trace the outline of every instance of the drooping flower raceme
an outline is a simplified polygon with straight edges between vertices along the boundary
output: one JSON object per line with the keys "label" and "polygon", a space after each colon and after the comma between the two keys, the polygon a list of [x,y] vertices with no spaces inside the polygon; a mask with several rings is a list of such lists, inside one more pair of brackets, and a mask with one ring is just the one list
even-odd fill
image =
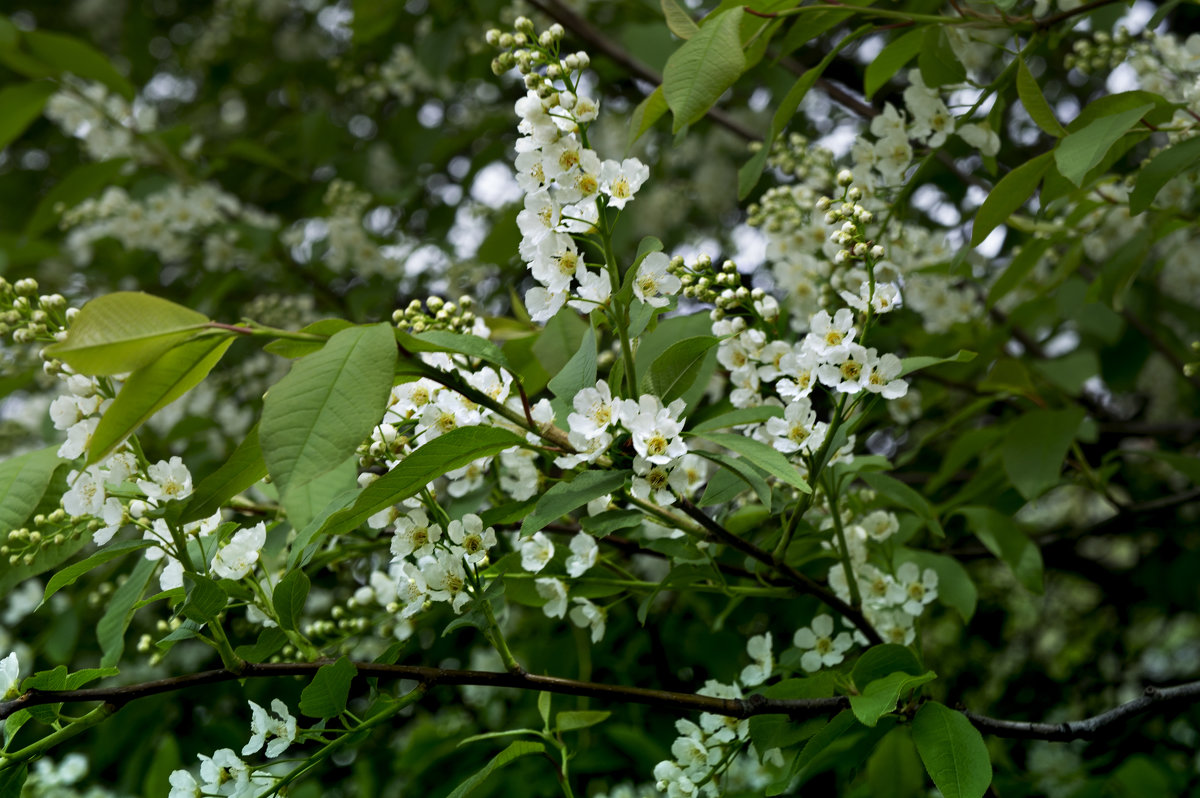
{"label": "drooping flower raceme", "polygon": [[221,578],[232,579],[240,579],[250,573],[254,565],[258,561],[260,552],[266,540],[266,528],[262,521],[252,527],[240,529],[234,534],[230,541],[218,550],[211,564],[212,571]]}

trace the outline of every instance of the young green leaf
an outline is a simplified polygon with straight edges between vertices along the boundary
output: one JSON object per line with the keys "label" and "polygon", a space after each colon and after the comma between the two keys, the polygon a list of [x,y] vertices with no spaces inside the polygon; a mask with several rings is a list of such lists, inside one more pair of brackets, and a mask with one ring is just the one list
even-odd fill
{"label": "young green leaf", "polygon": [[771,490],[765,479],[765,474],[747,461],[741,459],[704,451],[697,451],[696,453],[720,465],[723,470],[716,473],[710,480],[698,505],[702,507],[725,503],[749,488],[753,490],[761,503],[768,508],[771,506]]}
{"label": "young green leaf", "polygon": [[179,523],[189,523],[210,517],[216,512],[231,498],[243,492],[267,476],[267,471],[258,438],[258,426],[254,425],[225,463],[200,481],[180,514]]}
{"label": "young green leaf", "polygon": [[119,663],[125,645],[124,636],[135,611],[135,606],[140,599],[157,567],[157,562],[142,558],[137,563],[126,581],[116,589],[108,600],[107,608],[96,627],[97,637],[102,650],[101,667],[112,667]]}
{"label": "young green leaf", "polygon": [[927,524],[936,536],[945,538],[945,533],[937,517],[937,513],[926,498],[909,486],[886,474],[875,472],[867,472],[860,475],[863,480],[882,497],[897,505],[912,511]]}
{"label": "young green leaf", "polygon": [[882,716],[895,711],[897,703],[905,693],[936,678],[936,674],[931,671],[916,676],[900,670],[866,684],[861,693],[850,697],[851,708],[856,718],[865,726],[874,727]]}
{"label": "young green leaf", "polygon": [[443,330],[434,330],[412,334],[397,329],[394,334],[397,342],[410,352],[444,352],[464,355],[478,359],[511,372],[512,368],[503,352],[494,343],[478,336],[450,332]]}
{"label": "young green leaf", "polygon": [[224,589],[215,581],[205,576],[197,574],[186,574],[184,583],[190,583],[187,593],[187,597],[180,611],[183,616],[192,620],[203,623],[212,623],[228,603],[228,596]]}
{"label": "young green leaf", "polygon": [[140,292],[118,292],[98,297],[85,304],[73,321],[66,339],[46,348],[47,356],[60,359],[80,373],[92,375],[109,375],[134,371],[155,361],[169,350],[191,337],[210,321],[204,315],[164,299]]}
{"label": "young green leaf", "polygon": [[143,540],[129,540],[110,543],[86,559],[59,570],[48,581],[39,607],[59,590],[73,584],[80,577],[103,564],[133,551],[144,549],[154,545],[153,541]]}
{"label": "young green leaf", "polygon": [[658,121],[669,109],[660,84],[637,105],[630,117],[630,126],[626,149],[631,149],[638,139]]}
{"label": "young green leaf", "polygon": [[966,507],[955,511],[965,517],[972,531],[992,554],[1007,564],[1019,582],[1030,591],[1039,594],[1043,592],[1043,561],[1039,549],[1020,528],[1012,517],[990,508],[980,507]]}
{"label": "young green leaf", "polygon": [[297,568],[288,572],[286,576],[276,585],[272,598],[272,602],[281,628],[285,630],[296,631],[298,620],[304,608],[310,588],[310,580],[301,569]]}
{"label": "young green leaf", "polygon": [[104,413],[90,439],[86,464],[91,465],[104,459],[131,434],[157,412],[182,396],[202,381],[220,360],[233,341],[232,334],[216,336],[205,336],[186,341],[168,351],[155,361],[135,371],[125,382],[118,396]]}
{"label": "young green leaf", "polygon": [[1138,215],[1150,207],[1160,190],[1173,178],[1184,174],[1195,167],[1200,160],[1200,137],[1192,137],[1181,141],[1155,155],[1139,172],[1129,200],[1130,212]]}
{"label": "young green leaf", "polygon": [[701,371],[700,367],[710,349],[718,344],[719,339],[710,335],[686,338],[672,345],[652,363],[651,367],[642,375],[640,387],[643,393],[650,393],[659,397],[665,405],[682,396],[695,382]]}
{"label": "young green leaf", "polygon": [[1063,410],[1034,410],[1020,417],[1010,424],[1002,449],[1002,462],[1012,483],[1026,500],[1034,499],[1059,482],[1063,461],[1085,414],[1081,408],[1071,408]]}
{"label": "young green leaf", "polygon": [[1018,70],[1016,80],[1018,95],[1027,112],[1038,127],[1048,134],[1057,138],[1062,138],[1069,133],[1057,119],[1036,81],[1023,59],[1018,58]]}
{"label": "young green leaf", "polygon": [[736,409],[702,421],[691,428],[691,432],[698,433],[722,429],[744,424],[762,423],[771,418],[782,418],[784,413],[783,408],[774,406],[765,405],[761,406]]}
{"label": "young green leaf", "polygon": [[742,7],[735,7],[705,19],[698,32],[671,55],[665,66],[662,85],[665,99],[674,115],[673,133],[677,133],[684,127],[702,118],[716,101],[741,75],[746,65],[739,30],[743,14]]}
{"label": "young green leaf", "polygon": [[563,732],[580,730],[594,726],[605,721],[613,714],[609,711],[585,710],[559,712],[556,717],[556,727],[558,732]]}
{"label": "young green leaf", "polygon": [[757,440],[733,433],[706,432],[698,436],[731,450],[783,482],[806,493],[811,492],[811,488],[800,475],[798,469],[781,453],[772,447]]}
{"label": "young green leaf", "polygon": [[864,94],[869,99],[901,69],[921,51],[925,32],[925,28],[918,28],[901,35],[887,44],[867,66],[864,75]]}
{"label": "young green leaf", "polygon": [[680,6],[677,0],[661,0],[661,6],[668,28],[681,39],[688,40],[698,33],[700,29],[686,9]]}
{"label": "young green leaf", "polygon": [[1004,222],[1028,200],[1051,165],[1052,153],[1047,152],[1034,158],[1014,169],[997,182],[977,212],[972,227],[971,246],[978,246],[998,226]]}
{"label": "young green leaf", "polygon": [[11,85],[0,90],[0,150],[4,149],[21,135],[30,124],[40,116],[47,100],[56,90],[56,85],[45,81]]}
{"label": "young green leaf", "polygon": [[55,471],[63,462],[56,454],[57,447],[52,446],[18,455],[0,462],[0,529],[11,531],[20,527],[38,505],[48,486]]}
{"label": "young green leaf", "polygon": [[935,785],[946,798],[982,798],[991,783],[992,769],[987,749],[980,733],[963,714],[936,702],[926,702],[913,719],[912,732],[919,755]]}
{"label": "young green leaf", "polygon": [[584,388],[593,388],[597,381],[597,358],[596,339],[594,330],[589,326],[578,348],[562,369],[548,382],[547,387],[560,399],[569,400]]}
{"label": "young green leaf", "polygon": [[323,349],[297,361],[290,372],[270,390],[264,399],[259,437],[268,471],[281,494],[315,479],[339,465],[351,456],[383,416],[391,390],[397,352],[391,324],[376,324],[346,329],[333,335]]}
{"label": "young green leaf", "polygon": [[925,84],[931,87],[936,87],[963,82],[966,78],[966,69],[951,47],[946,33],[942,26],[932,25],[925,28],[918,57],[918,66]]}
{"label": "young green leaf", "polygon": [[481,426],[455,429],[423,445],[362,491],[352,506],[332,514],[317,534],[322,535],[342,534],[355,528],[372,515],[417,493],[429,483],[448,471],[461,467],[479,458],[493,455],[507,448],[525,445],[525,440],[501,428]]}
{"label": "young green leaf", "polygon": [[529,535],[543,528],[549,523],[565,515],[595,499],[618,490],[622,487],[630,475],[629,471],[588,470],[578,474],[571,482],[561,482],[549,489],[538,501],[532,512],[523,521],[520,532],[522,537]]}
{"label": "young green leaf", "polygon": [[895,644],[886,644],[870,647],[856,662],[851,674],[854,684],[861,690],[871,683],[895,672],[903,672],[912,675],[920,675],[924,671],[912,650],[906,646]]}
{"label": "young green leaf", "polygon": [[351,683],[357,674],[356,666],[346,657],[342,656],[336,662],[319,667],[311,683],[302,690],[299,706],[302,713],[311,717],[322,718],[333,718],[345,711]]}
{"label": "young green leaf", "polygon": [[960,350],[953,355],[946,357],[924,356],[915,356],[902,359],[900,376],[906,376],[919,370],[945,363],[961,363],[973,361],[977,353],[967,350]]}
{"label": "young green leaf", "polygon": [[541,742],[523,741],[515,741],[489,761],[483,768],[463,781],[447,798],[463,798],[489,779],[494,772],[520,757],[535,754],[542,754],[545,750],[545,746]]}
{"label": "young green leaf", "polygon": [[1153,103],[1099,118],[1062,139],[1054,151],[1055,162],[1060,173],[1078,187],[1082,187],[1085,176],[1102,161],[1113,145],[1142,120],[1143,116],[1155,107]]}

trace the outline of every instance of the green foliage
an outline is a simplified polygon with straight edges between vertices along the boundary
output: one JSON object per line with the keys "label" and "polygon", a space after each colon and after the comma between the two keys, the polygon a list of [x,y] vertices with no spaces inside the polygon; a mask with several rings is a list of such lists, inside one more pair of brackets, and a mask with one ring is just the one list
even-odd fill
{"label": "green foliage", "polygon": [[318,718],[330,718],[335,717],[345,711],[351,683],[357,674],[357,670],[347,657],[341,657],[335,662],[322,666],[301,693],[300,702],[300,709],[304,714]]}
{"label": "green foliage", "polygon": [[982,798],[992,781],[992,768],[986,747],[979,732],[963,715],[935,702],[928,702],[922,706],[913,719],[912,732],[918,753],[934,783],[946,798]]}

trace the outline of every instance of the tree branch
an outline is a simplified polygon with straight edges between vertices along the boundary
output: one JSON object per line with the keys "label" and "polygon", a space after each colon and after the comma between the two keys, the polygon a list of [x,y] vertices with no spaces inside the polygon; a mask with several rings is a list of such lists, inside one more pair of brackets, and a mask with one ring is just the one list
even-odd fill
{"label": "tree branch", "polygon": [[[806,699],[772,699],[756,694],[743,699],[726,699],[694,694],[599,683],[525,673],[481,671],[356,662],[357,678],[413,679],[425,687],[467,685],[534,690],[625,703],[632,703],[676,711],[699,711],[727,717],[744,718],[762,715],[786,715],[796,720],[832,715],[849,707],[848,696]],[[0,721],[24,708],[57,703],[104,702],[105,717],[135,699],[207,685],[249,678],[271,678],[285,676],[312,676],[331,659],[314,662],[248,663],[242,672],[219,669],[119,687],[52,691],[34,689],[0,704]],[[999,719],[959,709],[981,731],[1000,737],[1061,741],[1098,738],[1130,718],[1153,712],[1159,712],[1200,702],[1200,681],[1165,688],[1147,687],[1144,696],[1091,717],[1067,723],[1043,723]]]}

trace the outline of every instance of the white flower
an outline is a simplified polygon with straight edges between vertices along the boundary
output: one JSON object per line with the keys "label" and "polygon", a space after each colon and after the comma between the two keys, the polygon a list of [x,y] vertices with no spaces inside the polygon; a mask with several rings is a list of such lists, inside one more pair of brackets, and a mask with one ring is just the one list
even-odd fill
{"label": "white flower", "polygon": [[467,588],[467,581],[462,558],[444,551],[438,553],[437,558],[425,558],[421,560],[422,569],[426,575],[430,598],[436,601],[448,601],[456,614],[460,614],[470,598]]}
{"label": "white flower", "polygon": [[454,520],[449,523],[447,530],[447,534],[467,563],[478,564],[484,560],[487,556],[488,549],[497,544],[494,530],[491,526],[484,530],[480,516],[473,514],[467,514],[460,520]]}
{"label": "white flower", "polygon": [[860,524],[870,538],[877,541],[882,542],[899,530],[899,522],[895,514],[884,510],[875,510],[862,519]]}
{"label": "white flower", "polygon": [[560,214],[559,206],[546,189],[541,189],[526,196],[523,210],[517,215],[517,223],[523,238],[522,244],[527,249],[538,246],[558,225]]}
{"label": "white flower", "polygon": [[147,471],[151,481],[137,479],[137,485],[149,499],[159,502],[185,499],[192,493],[192,476],[180,457],[176,456],[167,461],[161,461],[148,467]]}
{"label": "white flower", "polygon": [[201,790],[195,779],[189,771],[180,769],[172,772],[169,777],[169,783],[171,787],[168,798],[200,798]]}
{"label": "white flower", "polygon": [[211,571],[222,578],[237,580],[249,574],[258,559],[266,537],[266,528],[262,521],[254,526],[238,530],[226,545],[219,549],[211,564]]}
{"label": "white flower", "polygon": [[70,427],[67,432],[67,439],[56,452],[59,457],[68,460],[73,460],[83,455],[90,443],[91,437],[99,423],[99,417],[90,417],[82,420]]}
{"label": "white flower", "polygon": [[69,472],[67,482],[70,487],[63,495],[61,500],[62,508],[73,518],[84,516],[98,516],[103,513],[106,500],[106,491],[103,476],[97,466],[92,466],[81,472],[73,471]]}
{"label": "white flower", "polygon": [[599,380],[594,388],[586,388],[578,392],[573,399],[573,405],[575,412],[568,415],[568,423],[570,430],[589,436],[605,430],[617,419],[619,408],[619,401],[613,397],[609,386],[605,380]]}
{"label": "white flower", "polygon": [[539,578],[534,581],[538,595],[548,600],[543,607],[544,614],[550,618],[563,618],[567,608],[567,590],[565,585],[559,578]]}
{"label": "white flower", "polygon": [[552,233],[540,241],[531,265],[531,273],[535,279],[552,291],[568,289],[577,272],[583,265],[583,260],[572,237],[564,233]]}
{"label": "white flower", "polygon": [[623,400],[620,406],[621,421],[632,434],[634,447],[638,454],[651,463],[664,465],[687,453],[687,445],[679,436],[684,426],[679,416],[687,405],[679,398],[664,408],[659,398],[645,393],[636,403],[633,399]]}
{"label": "white flower", "polygon": [[197,756],[201,761],[200,775],[203,781],[202,792],[223,795],[230,795],[228,782],[233,782],[232,789],[236,793],[246,788],[249,781],[249,770],[245,763],[229,748],[216,750],[211,758],[202,754]]}
{"label": "white flower", "polygon": [[159,581],[161,590],[166,591],[183,588],[183,567],[182,562],[167,554],[165,567],[159,576]]}
{"label": "white flower", "polygon": [[570,469],[582,463],[593,463],[597,460],[607,451],[614,437],[608,432],[597,432],[590,434],[583,433],[572,429],[568,434],[568,443],[576,450],[574,454],[562,455],[556,458],[555,463],[560,469]]}
{"label": "white flower", "polygon": [[467,405],[461,395],[451,391],[440,391],[432,403],[427,404],[421,413],[419,427],[425,435],[424,441],[430,440],[454,429],[461,427],[478,425],[482,420],[482,415],[476,407]]}
{"label": "white flower", "polygon": [[[297,731],[296,719],[290,713],[286,705],[279,699],[273,699],[271,709],[279,717],[272,717],[260,706],[252,701],[248,702],[252,712],[251,730],[252,736],[240,753],[244,756],[256,753],[266,744],[266,756],[272,759],[282,754],[295,739]],[[265,742],[270,737],[270,743]]]}
{"label": "white flower", "polygon": [[912,616],[916,617],[922,614],[924,606],[932,602],[937,598],[938,577],[936,572],[928,568],[922,573],[918,565],[912,562],[905,562],[896,570],[896,579],[903,589],[906,599],[902,607],[905,612]]}
{"label": "white flower", "polygon": [[828,312],[824,310],[818,312],[810,319],[810,332],[805,339],[805,346],[822,359],[832,351],[852,342],[857,331],[853,324],[854,316],[850,309],[842,308],[831,318]]}
{"label": "white flower", "polygon": [[573,537],[570,543],[571,554],[566,561],[566,568],[569,575],[573,577],[578,577],[595,565],[598,557],[598,547],[593,537],[587,533],[580,532]]}
{"label": "white flower", "polygon": [[812,410],[811,402],[806,396],[789,404],[785,409],[784,418],[769,418],[766,423],[766,431],[773,437],[772,444],[774,448],[783,453],[788,454],[803,450],[814,451],[819,447],[823,439],[823,425],[819,425],[816,420],[816,413]]}
{"label": "white flower", "polygon": [[553,287],[534,286],[526,292],[525,300],[526,308],[530,315],[531,320],[538,322],[545,322],[554,316],[566,303],[569,297],[568,288],[564,285]]}
{"label": "white flower", "polygon": [[858,294],[856,295],[844,290],[839,292],[841,297],[853,308],[861,312],[866,312],[869,305],[876,313],[886,313],[895,309],[900,303],[899,290],[895,284],[888,282],[875,283],[873,292],[869,281],[863,281],[860,285]]}
{"label": "white flower", "polygon": [[397,581],[396,599],[404,603],[398,617],[402,620],[410,618],[423,608],[425,602],[428,597],[428,584],[424,574],[418,566],[411,562],[406,561],[400,565]]}
{"label": "white flower", "polygon": [[754,662],[750,665],[746,666],[741,673],[740,680],[745,687],[753,687],[763,683],[771,676],[773,669],[772,640],[771,632],[761,635],[757,635],[748,640],[747,651]]}
{"label": "white flower", "polygon": [[8,700],[16,696],[19,691],[19,663],[15,652],[10,652],[0,663],[0,700]]}
{"label": "white flower", "polygon": [[576,290],[577,299],[570,300],[568,304],[578,312],[586,314],[594,310],[599,306],[607,304],[611,295],[612,286],[609,276],[601,270],[593,271],[580,267],[576,274],[579,285]]}
{"label": "white flower", "polygon": [[687,489],[687,473],[676,467],[674,462],[664,465],[654,464],[637,454],[633,462],[635,475],[631,482],[631,494],[639,500],[652,502],[663,507],[675,504],[675,493],[681,493]]}
{"label": "white flower", "polygon": [[397,520],[395,532],[389,549],[396,560],[411,555],[417,558],[434,554],[434,546],[440,539],[442,532],[440,525],[430,523],[425,511],[417,509]]}
{"label": "white flower", "polygon": [[967,144],[980,150],[981,154],[988,156],[994,156],[999,152],[1000,144],[1000,137],[987,126],[973,123],[969,123],[961,126],[956,132]]}
{"label": "white flower", "polygon": [[793,401],[809,395],[816,382],[816,371],[819,365],[818,358],[815,352],[802,346],[793,349],[791,353],[781,358],[780,369],[789,376],[776,382],[776,390],[783,399]]}
{"label": "white flower", "polygon": [[862,385],[868,392],[881,394],[885,399],[897,399],[904,396],[908,390],[908,383],[898,378],[903,365],[899,358],[893,354],[888,353],[876,358],[870,356],[874,354],[873,348],[867,352],[869,356],[860,380]]}
{"label": "white flower", "polygon": [[868,357],[867,349],[857,344],[848,344],[829,350],[826,354],[827,361],[817,368],[817,376],[821,383],[843,393],[857,393],[863,388],[862,379]]}
{"label": "white flower", "polygon": [[553,556],[555,547],[548,537],[539,531],[522,542],[520,549],[522,567],[527,571],[534,572],[539,572],[549,563]]}
{"label": "white flower", "polygon": [[570,611],[569,615],[570,619],[577,627],[585,628],[590,626],[592,643],[597,643],[603,638],[606,626],[606,615],[604,610],[585,598],[576,598],[572,600],[575,605]]}
{"label": "white flower", "polygon": [[852,636],[847,632],[842,632],[833,638],[833,618],[825,613],[813,618],[811,627],[802,628],[795,633],[793,640],[795,647],[805,651],[801,659],[801,665],[807,672],[814,672],[825,666],[833,666],[843,661],[845,652],[853,645]]}
{"label": "white flower", "polygon": [[619,163],[614,160],[607,160],[602,164],[600,172],[600,189],[608,198],[608,206],[621,209],[634,195],[649,176],[649,168],[634,157]]}
{"label": "white flower", "polygon": [[680,279],[668,271],[670,260],[663,252],[652,252],[645,257],[638,266],[638,270],[633,282],[633,291],[638,299],[652,307],[665,307],[669,301],[666,297],[678,293],[682,285]]}

